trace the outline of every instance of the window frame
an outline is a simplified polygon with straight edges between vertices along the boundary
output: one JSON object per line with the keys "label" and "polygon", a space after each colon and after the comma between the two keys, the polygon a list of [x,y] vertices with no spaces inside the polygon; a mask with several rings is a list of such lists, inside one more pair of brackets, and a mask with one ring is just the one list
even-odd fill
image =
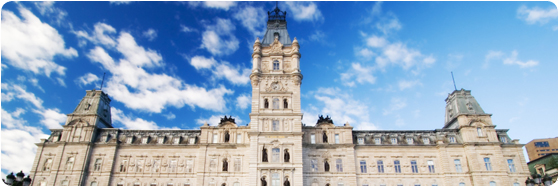
{"label": "window frame", "polygon": [[394,169],[395,173],[401,173],[401,167],[400,162],[399,160],[395,160],[394,163]]}
{"label": "window frame", "polygon": [[514,160],[512,159],[507,159],[507,163],[509,170],[509,172],[514,173],[516,172],[515,163],[514,165]]}
{"label": "window frame", "polygon": [[377,169],[378,173],[384,173],[384,167],[383,160],[378,160],[377,163]]}
{"label": "window frame", "polygon": [[435,168],[434,161],[433,160],[428,160],[427,163],[429,171],[429,173],[437,173],[435,172]]}
{"label": "window frame", "polygon": [[336,171],[339,172],[343,172],[343,163],[342,159],[336,159]]}
{"label": "window frame", "polygon": [[484,162],[486,169],[486,171],[492,171],[491,161],[489,157],[484,157]]}
{"label": "window frame", "polygon": [[360,163],[360,167],[361,173],[367,173],[367,167],[366,162],[365,160],[361,160]]}
{"label": "window frame", "polygon": [[272,148],[272,162],[279,163],[280,161],[280,151],[282,151],[278,148]]}
{"label": "window frame", "polygon": [[411,160],[410,163],[411,165],[412,173],[418,173],[417,161],[415,160]]}
{"label": "window frame", "polygon": [[456,171],[456,172],[461,173],[463,172],[461,164],[461,160],[459,159],[454,159],[454,163]]}
{"label": "window frame", "polygon": [[310,136],[311,145],[312,144],[316,144],[316,136],[313,132]]}
{"label": "window frame", "polygon": [[339,134],[335,134],[334,138],[335,136],[335,144],[340,144],[340,139]]}

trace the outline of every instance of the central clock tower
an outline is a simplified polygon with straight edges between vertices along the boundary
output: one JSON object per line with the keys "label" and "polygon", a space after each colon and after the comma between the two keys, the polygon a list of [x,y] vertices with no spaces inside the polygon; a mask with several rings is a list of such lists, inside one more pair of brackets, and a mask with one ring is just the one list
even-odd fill
{"label": "central clock tower", "polygon": [[302,156],[302,118],[300,98],[300,86],[303,77],[300,70],[300,62],[299,43],[295,37],[292,41],[287,31],[286,12],[276,8],[268,14],[267,30],[261,42],[257,37],[253,47],[252,60],[253,64],[252,72],[250,76],[252,87],[252,106],[250,116],[250,142],[251,150],[249,186],[277,185],[303,186],[302,173],[303,169]]}

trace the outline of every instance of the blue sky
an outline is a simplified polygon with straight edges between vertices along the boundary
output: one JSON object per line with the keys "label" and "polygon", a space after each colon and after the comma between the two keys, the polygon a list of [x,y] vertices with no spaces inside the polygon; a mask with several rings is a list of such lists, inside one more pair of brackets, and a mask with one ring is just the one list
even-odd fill
{"label": "blue sky", "polygon": [[[29,172],[39,139],[47,137],[51,128],[61,128],[68,114],[73,111],[87,90],[100,87],[102,76],[106,73],[103,89],[111,98],[113,127],[127,129],[198,129],[205,121],[214,126],[222,115],[233,115],[241,126],[249,122],[251,87],[249,80],[252,44],[257,37],[263,37],[268,12],[275,8],[275,2],[8,2],[2,7],[1,100],[2,174],[21,170]],[[450,73],[454,72],[457,88],[469,89],[487,114],[493,114],[493,123],[500,129],[510,129],[509,136],[524,143],[536,138],[557,137],[558,128],[558,33],[557,8],[553,3],[545,2],[279,2],[279,8],[287,12],[288,31],[291,37],[296,37],[301,45],[302,97],[303,123],[313,126],[319,114],[332,116],[336,126],[348,122],[357,130],[422,130],[442,128],[444,124],[445,99],[454,89]]]}

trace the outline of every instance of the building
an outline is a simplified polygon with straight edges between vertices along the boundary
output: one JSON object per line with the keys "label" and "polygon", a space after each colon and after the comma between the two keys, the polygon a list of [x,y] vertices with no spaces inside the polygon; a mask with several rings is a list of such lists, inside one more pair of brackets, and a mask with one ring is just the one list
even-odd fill
{"label": "building", "polygon": [[496,129],[491,120],[491,114],[485,113],[468,90],[455,90],[446,98],[445,121],[441,129],[398,131],[355,131],[350,124],[334,125],[330,116],[320,116],[315,126],[302,126],[300,88],[303,77],[299,67],[301,56],[297,39],[291,40],[287,30],[286,14],[277,8],[269,14],[266,32],[262,40],[256,39],[252,56],[253,67],[250,77],[252,88],[252,102],[249,125],[245,126],[236,125],[235,119],[225,116],[219,124],[205,124],[198,130],[127,130],[112,128],[109,96],[101,90],[89,90],[72,113],[68,117],[63,129],[53,129],[49,138],[37,144],[38,148],[31,173],[33,185],[136,186],[187,186],[192,185],[203,186],[232,185],[260,186],[363,185],[443,185],[447,186],[468,185],[522,185],[529,173],[522,151],[523,144],[509,137],[506,129]]}
{"label": "building", "polygon": [[546,176],[551,177],[552,181],[552,183],[555,183],[557,179],[558,175],[558,154],[556,153],[550,153],[529,162],[528,165],[531,175],[533,175],[537,174],[541,176]]}
{"label": "building", "polygon": [[548,155],[554,153],[558,153],[558,137],[554,137],[556,138],[536,139],[535,139],[527,143],[525,146],[530,162],[535,160],[546,155]]}

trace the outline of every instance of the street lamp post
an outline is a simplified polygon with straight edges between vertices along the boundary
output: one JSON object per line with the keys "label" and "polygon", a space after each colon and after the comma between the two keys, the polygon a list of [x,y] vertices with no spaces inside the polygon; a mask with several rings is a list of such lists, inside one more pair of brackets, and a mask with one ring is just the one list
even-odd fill
{"label": "street lamp post", "polygon": [[552,178],[550,177],[546,174],[542,177],[540,174],[533,174],[531,175],[532,179],[531,180],[529,176],[525,182],[527,186],[551,186],[552,184]]}
{"label": "street lamp post", "polygon": [[21,171],[15,175],[14,175],[12,171],[10,174],[6,176],[6,180],[2,179],[3,181],[6,185],[15,186],[29,186],[31,182],[29,175],[27,177],[23,178],[25,176],[23,172]]}

